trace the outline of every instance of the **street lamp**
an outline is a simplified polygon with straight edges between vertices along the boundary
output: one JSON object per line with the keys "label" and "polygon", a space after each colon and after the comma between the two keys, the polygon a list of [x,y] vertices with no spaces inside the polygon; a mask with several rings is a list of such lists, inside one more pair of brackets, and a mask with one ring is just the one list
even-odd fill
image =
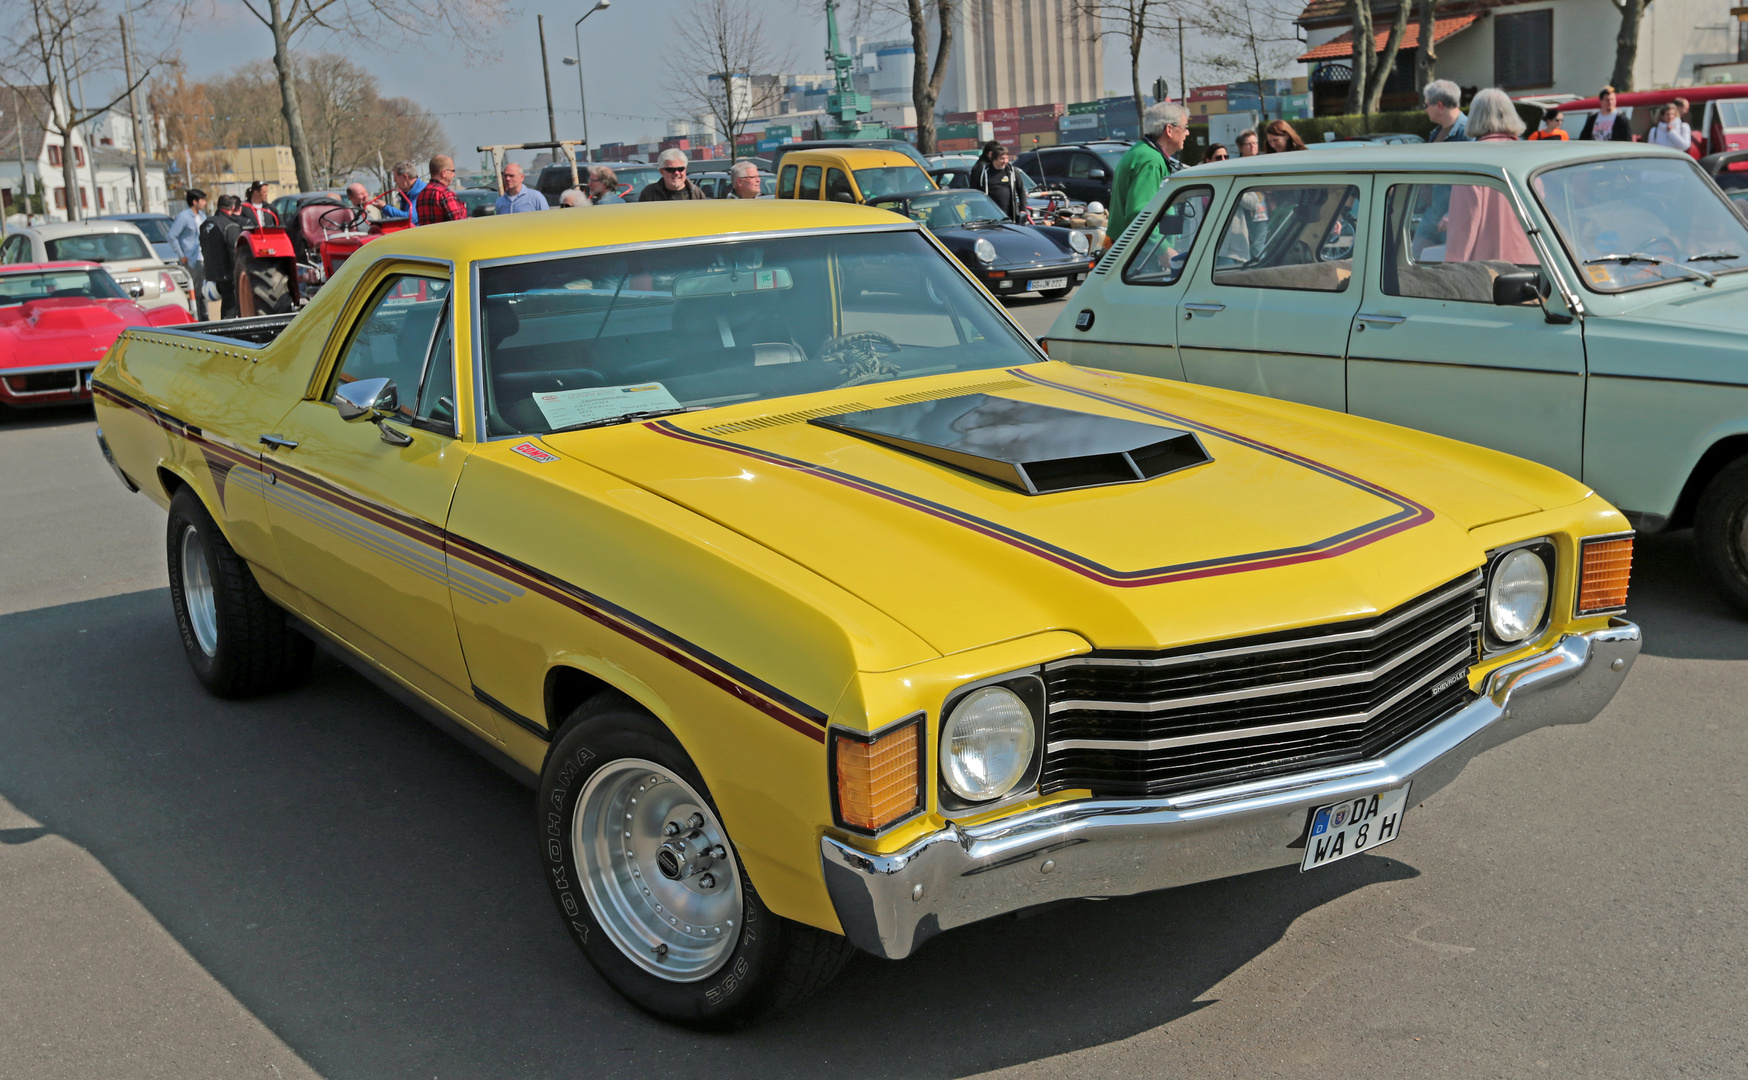
{"label": "street lamp", "polygon": [[565,65],[573,65],[578,68],[579,88],[579,95],[582,112],[583,143],[586,152],[592,148],[588,133],[586,103],[586,94],[584,88],[583,68],[581,62],[580,25],[589,15],[609,7],[611,0],[597,0],[597,3],[574,23],[573,28],[576,50],[576,56],[562,58]]}

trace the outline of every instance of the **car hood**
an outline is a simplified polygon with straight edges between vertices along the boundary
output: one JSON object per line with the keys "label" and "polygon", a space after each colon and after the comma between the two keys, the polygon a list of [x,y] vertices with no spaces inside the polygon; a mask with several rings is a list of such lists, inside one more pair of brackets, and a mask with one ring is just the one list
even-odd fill
{"label": "car hood", "polygon": [[1058,262],[1074,253],[1065,244],[1059,243],[1048,234],[1029,226],[1011,223],[997,225],[943,229],[937,234],[945,241],[950,238],[969,248],[979,239],[986,239],[996,248],[997,264],[1017,263],[1026,264],[1042,261]]}
{"label": "car hood", "polygon": [[0,308],[0,331],[17,347],[0,350],[0,368],[31,368],[74,363],[95,363],[126,327],[148,323],[138,306],[125,300],[66,299],[33,300],[15,307]]}
{"label": "car hood", "polygon": [[[946,653],[1048,630],[1073,630],[1098,648],[1148,648],[1351,618],[1381,611],[1469,571],[1484,559],[1467,530],[1545,507],[1390,436],[1396,429],[1294,406],[1272,411],[1252,408],[1246,395],[1210,394],[1179,383],[1104,374],[1048,362],[1004,372],[932,377],[753,407],[549,436],[543,441],[556,452],[581,458],[757,541],[862,597]],[[1033,496],[907,450],[808,422],[812,417],[960,395],[970,392],[1194,433],[1211,459],[1149,480]],[[1582,487],[1560,483],[1553,490],[1582,498]]]}

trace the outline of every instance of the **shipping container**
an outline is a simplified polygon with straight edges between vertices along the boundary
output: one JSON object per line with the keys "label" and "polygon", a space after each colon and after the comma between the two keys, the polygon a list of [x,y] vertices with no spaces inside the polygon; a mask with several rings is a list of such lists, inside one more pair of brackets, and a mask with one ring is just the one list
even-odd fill
{"label": "shipping container", "polygon": [[784,140],[780,139],[765,139],[756,143],[756,148],[761,156],[776,148],[784,144]]}
{"label": "shipping container", "polygon": [[1019,119],[1019,109],[1015,108],[996,110],[984,110],[978,119],[995,123],[1014,122]]}
{"label": "shipping container", "polygon": [[979,145],[976,139],[938,139],[936,143],[937,153],[950,153],[966,151],[975,151]]}
{"label": "shipping container", "polygon": [[1193,88],[1190,92],[1188,100],[1190,103],[1220,101],[1224,101],[1227,96],[1227,87],[1223,85],[1215,85]]}
{"label": "shipping container", "polygon": [[945,114],[944,120],[950,123],[977,123],[987,119],[984,113],[979,111],[970,111],[968,112],[950,112]]}
{"label": "shipping container", "polygon": [[1031,133],[1023,133],[1018,140],[1019,150],[1023,152],[1042,147],[1055,146],[1059,144],[1060,136],[1054,129]]}
{"label": "shipping container", "polygon": [[765,129],[765,136],[768,138],[777,138],[787,136],[793,136],[797,133],[792,125],[768,125]]}
{"label": "shipping container", "polygon": [[1058,124],[1059,130],[1065,133],[1076,133],[1077,137],[1086,137],[1081,133],[1099,128],[1101,124],[1101,119],[1097,112],[1092,113],[1068,114],[1060,118]]}
{"label": "shipping container", "polygon": [[1022,121],[1043,118],[1054,119],[1062,115],[1065,107],[1059,103],[1035,105],[1023,107],[1018,110],[1019,117]]}
{"label": "shipping container", "polygon": [[1023,118],[1019,120],[1017,125],[1019,133],[1026,134],[1057,130],[1057,118],[1053,116],[1041,116],[1032,118]]}
{"label": "shipping container", "polygon": [[968,139],[975,139],[979,133],[979,124],[972,122],[954,122],[937,125],[937,138]]}
{"label": "shipping container", "polygon": [[1069,103],[1066,108],[1066,113],[1071,115],[1096,114],[1102,108],[1098,101]]}

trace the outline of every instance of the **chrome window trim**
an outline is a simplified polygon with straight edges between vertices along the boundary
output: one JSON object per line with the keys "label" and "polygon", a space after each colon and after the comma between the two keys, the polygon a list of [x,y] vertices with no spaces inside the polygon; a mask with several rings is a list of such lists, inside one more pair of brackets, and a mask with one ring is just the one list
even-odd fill
{"label": "chrome window trim", "polygon": [[[480,273],[482,269],[582,256],[771,239],[895,232],[910,232],[920,235],[942,259],[987,298],[990,308],[999,315],[1034,352],[1030,363],[1051,361],[1032,336],[1002,304],[998,303],[965,265],[917,222],[905,221],[895,222],[682,237],[650,242],[638,242],[509,256],[470,262],[468,279],[469,335],[471,382],[469,388],[475,443],[482,444],[510,439],[524,440],[544,437],[540,434],[488,435],[483,393],[473,393],[474,387],[484,385],[483,319],[478,316],[481,297]],[[1020,366],[1017,356],[1015,364],[975,370],[996,370],[1009,366]],[[784,398],[766,398],[761,401],[776,401]]]}
{"label": "chrome window trim", "polygon": [[1411,620],[1465,591],[1471,591],[1485,582],[1482,569],[1478,568],[1446,588],[1384,622],[1367,630],[1298,638],[1254,646],[1215,650],[1172,657],[1146,658],[1071,657],[1045,664],[1043,670],[1050,671],[1075,666],[1128,667],[1161,667],[1318,645],[1373,639],[1387,633],[1405,621]]}

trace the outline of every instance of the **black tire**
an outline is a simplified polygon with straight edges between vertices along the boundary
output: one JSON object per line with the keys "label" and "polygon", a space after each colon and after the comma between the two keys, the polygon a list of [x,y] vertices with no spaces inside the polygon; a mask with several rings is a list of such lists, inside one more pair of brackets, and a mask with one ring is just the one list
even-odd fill
{"label": "black tire", "polygon": [[291,292],[291,279],[278,260],[259,260],[246,256],[242,261],[242,269],[250,289],[254,306],[253,314],[259,316],[292,312],[294,308],[294,302]]}
{"label": "black tire", "polygon": [[[241,698],[290,687],[307,676],[313,659],[313,642],[289,626],[285,613],[262,592],[245,561],[238,556],[195,493],[185,486],[171,500],[166,537],[171,596],[184,651],[197,677],[210,693],[223,698]],[[183,564],[187,556],[193,576],[204,566],[205,580],[191,583]],[[210,603],[200,594],[210,587]],[[191,605],[190,590],[197,594]]]}
{"label": "black tire", "polygon": [[1748,456],[1734,461],[1714,477],[1703,493],[1696,508],[1694,523],[1695,534],[1702,560],[1727,601],[1743,615],[1748,617]]}
{"label": "black tire", "polygon": [[1073,286],[1058,289],[1040,290],[1038,295],[1047,300],[1055,300],[1065,298],[1073,291]]}
{"label": "black tire", "polygon": [[540,782],[537,808],[540,857],[559,916],[590,962],[611,986],[635,1005],[659,1019],[692,1028],[718,1030],[741,1027],[784,1012],[826,986],[855,954],[855,947],[840,936],[782,918],[767,910],[744,872],[735,872],[743,910],[733,946],[716,970],[698,981],[676,981],[655,975],[621,949],[594,908],[584,887],[588,868],[579,863],[574,837],[580,799],[595,774],[632,759],[655,764],[691,786],[714,815],[716,808],[699,774],[680,745],[660,723],[626,696],[609,690],[587,701],[572,714],[552,747]]}

